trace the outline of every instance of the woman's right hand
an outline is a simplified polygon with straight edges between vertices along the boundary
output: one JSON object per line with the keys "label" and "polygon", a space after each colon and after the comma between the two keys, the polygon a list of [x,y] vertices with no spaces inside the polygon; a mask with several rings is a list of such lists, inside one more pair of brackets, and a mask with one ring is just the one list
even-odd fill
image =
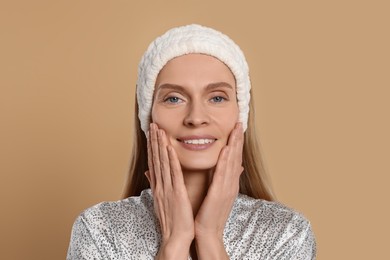
{"label": "woman's right hand", "polygon": [[169,143],[164,131],[158,128],[156,124],[151,123],[147,141],[148,147],[148,164],[149,170],[145,173],[150,183],[154,200],[154,205],[155,211],[160,223],[162,239],[157,259],[187,259],[190,246],[194,238],[194,219],[191,205],[185,185],[181,168],[177,155],[173,148]]}

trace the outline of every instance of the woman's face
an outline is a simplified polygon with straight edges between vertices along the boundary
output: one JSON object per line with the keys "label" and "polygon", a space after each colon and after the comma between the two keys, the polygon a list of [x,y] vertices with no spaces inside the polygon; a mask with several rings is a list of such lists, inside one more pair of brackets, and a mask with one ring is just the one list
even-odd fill
{"label": "woman's face", "polygon": [[152,112],[152,121],[165,131],[168,139],[178,155],[183,170],[199,170],[210,169],[216,165],[220,151],[227,143],[230,133],[238,120],[238,106],[236,98],[236,88],[235,79],[229,68],[219,60],[211,56],[199,54],[188,54],[170,60],[163,68],[157,77]]}

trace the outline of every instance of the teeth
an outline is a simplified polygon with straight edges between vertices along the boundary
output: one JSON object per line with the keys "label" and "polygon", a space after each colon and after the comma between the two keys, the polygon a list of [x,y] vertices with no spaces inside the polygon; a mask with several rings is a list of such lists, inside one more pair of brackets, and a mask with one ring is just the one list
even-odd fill
{"label": "teeth", "polygon": [[215,141],[214,139],[195,139],[191,140],[184,140],[183,142],[187,144],[206,144],[211,143]]}

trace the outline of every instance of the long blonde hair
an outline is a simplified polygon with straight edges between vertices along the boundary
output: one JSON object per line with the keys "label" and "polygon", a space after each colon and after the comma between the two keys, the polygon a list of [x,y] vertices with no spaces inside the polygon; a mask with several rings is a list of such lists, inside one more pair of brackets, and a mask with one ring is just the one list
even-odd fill
{"label": "long blonde hair", "polygon": [[[254,110],[253,97],[250,102],[250,109],[247,129],[244,134],[243,159],[243,163],[244,171],[240,177],[239,192],[257,199],[262,199],[270,201],[274,200],[273,192],[268,179],[263,159],[261,155],[255,128],[254,115]],[[126,181],[122,198],[126,198],[132,196],[139,196],[142,190],[149,188],[149,183],[144,173],[148,170],[147,159],[147,142],[146,137],[140,126],[140,122],[138,118],[138,104],[136,99],[135,101],[135,109],[133,146],[129,172]]]}

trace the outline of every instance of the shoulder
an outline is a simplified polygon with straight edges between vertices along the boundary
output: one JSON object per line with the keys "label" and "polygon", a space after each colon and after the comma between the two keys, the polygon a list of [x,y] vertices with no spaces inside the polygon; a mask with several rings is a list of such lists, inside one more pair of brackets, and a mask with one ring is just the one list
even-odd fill
{"label": "shoulder", "polygon": [[[144,190],[140,196],[127,198],[122,200],[102,202],[86,209],[80,213],[73,224],[72,231],[71,240],[68,251],[68,257],[82,254],[90,256],[100,255],[103,258],[107,258],[134,254],[134,252],[129,252],[130,248],[135,250],[143,245],[138,245],[139,236],[148,235],[159,236],[155,231],[156,220],[153,211],[153,201],[150,190]],[[128,244],[125,248],[124,244]]]}
{"label": "shoulder", "polygon": [[121,222],[128,222],[132,220],[136,220],[141,215],[144,217],[153,214],[153,199],[151,195],[150,190],[144,190],[140,196],[128,197],[128,198],[116,201],[105,201],[97,204],[84,210],[79,216],[79,218],[82,218],[87,224],[98,227],[103,227],[107,225],[116,223]]}
{"label": "shoulder", "polygon": [[250,218],[255,222],[261,221],[263,223],[271,221],[275,225],[287,226],[285,225],[293,224],[294,227],[299,228],[299,226],[305,226],[310,224],[303,214],[279,202],[273,201],[268,201],[260,199],[255,199],[251,197],[247,196],[243,194],[239,194],[237,198],[233,208],[233,212],[237,213],[241,212],[239,215]]}
{"label": "shoulder", "polygon": [[[239,194],[234,205],[229,221],[232,229],[242,233],[242,237],[248,237],[251,239],[250,244],[254,246],[254,252],[260,247],[265,256],[283,252],[286,258],[281,257],[280,259],[314,259],[316,248],[315,240],[309,220],[301,213],[278,202],[255,199],[245,195]],[[304,257],[298,257],[298,255],[304,255]]]}
{"label": "shoulder", "polygon": [[86,216],[100,215],[109,218],[117,217],[119,215],[126,214],[126,215],[130,214],[145,213],[149,212],[153,207],[153,200],[150,189],[147,189],[141,192],[140,196],[129,197],[127,198],[115,201],[105,201],[97,204],[83,211],[82,214]]}
{"label": "shoulder", "polygon": [[289,224],[293,224],[297,229],[300,226],[305,226],[309,224],[309,222],[303,214],[279,202],[273,201],[268,201],[260,199],[255,199],[251,197],[247,196],[243,194],[239,194],[237,198],[233,209],[236,213],[241,212],[240,216],[241,215],[246,215],[246,217],[250,217],[253,221],[257,221],[266,222],[270,221],[274,224],[284,226]]}

